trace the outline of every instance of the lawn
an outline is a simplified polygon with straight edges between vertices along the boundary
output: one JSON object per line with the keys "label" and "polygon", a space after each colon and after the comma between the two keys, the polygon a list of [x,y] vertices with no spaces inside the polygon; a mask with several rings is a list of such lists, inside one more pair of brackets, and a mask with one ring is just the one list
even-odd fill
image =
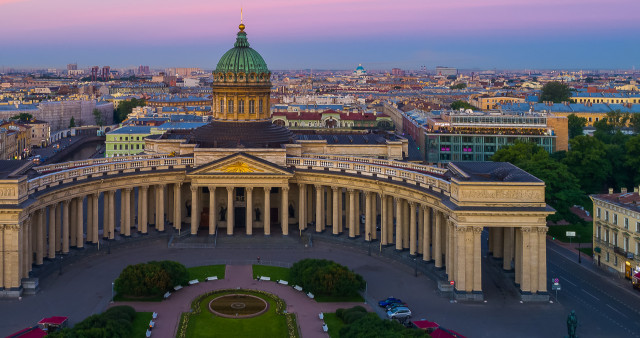
{"label": "lawn", "polygon": [[200,266],[187,268],[189,275],[189,280],[197,279],[201,282],[205,281],[207,277],[216,276],[220,279],[224,279],[225,273],[225,267],[224,263],[223,265],[214,265]]}
{"label": "lawn", "polygon": [[[568,243],[570,242],[575,243],[579,242],[584,243],[591,243],[593,239],[593,227],[591,223],[577,223],[579,224],[549,226],[548,235],[555,238],[557,240]],[[570,241],[566,236],[566,231],[575,231],[577,236]],[[576,237],[578,236],[581,238]]]}
{"label": "lawn", "polygon": [[266,276],[270,277],[272,281],[282,280],[289,281],[290,279],[290,269],[288,268],[270,266],[260,265],[253,265],[253,278],[255,279],[259,276]]}
{"label": "lawn", "polygon": [[224,294],[232,293],[235,291],[228,291],[214,294],[203,298],[199,303],[200,309],[200,313],[196,314],[192,314],[188,322],[186,337],[194,338],[203,337],[230,337],[234,338],[245,337],[288,337],[288,330],[285,316],[276,314],[276,305],[274,300],[259,293],[255,293],[244,291],[242,293],[252,294],[260,297],[264,299],[269,303],[269,307],[268,311],[257,317],[242,319],[224,318],[213,315],[208,309],[208,305],[211,300]]}
{"label": "lawn", "polygon": [[345,325],[344,322],[337,317],[336,313],[324,313],[324,322],[327,324],[329,331],[328,331],[330,338],[339,338],[339,332],[341,328]]}
{"label": "lawn", "polygon": [[144,337],[147,330],[149,326],[149,323],[152,318],[152,312],[137,312],[135,317],[132,323],[131,337]]}

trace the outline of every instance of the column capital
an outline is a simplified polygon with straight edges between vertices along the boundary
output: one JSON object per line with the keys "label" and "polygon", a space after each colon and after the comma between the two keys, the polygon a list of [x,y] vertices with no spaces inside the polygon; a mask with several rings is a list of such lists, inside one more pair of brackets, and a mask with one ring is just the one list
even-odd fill
{"label": "column capital", "polygon": [[270,192],[272,188],[273,187],[265,187],[263,188],[265,192]]}
{"label": "column capital", "polygon": [[477,226],[473,226],[472,225],[471,230],[476,234],[482,233],[483,229],[483,227]]}
{"label": "column capital", "polygon": [[191,184],[190,189],[192,192],[197,192],[197,191],[199,187],[197,186],[192,185]]}
{"label": "column capital", "polygon": [[209,186],[208,187],[208,188],[210,192],[215,191],[216,187],[217,186],[211,185]]}
{"label": "column capital", "polygon": [[314,186],[316,189],[320,189],[324,187],[323,186],[322,184],[314,184]]}
{"label": "column capital", "polygon": [[233,186],[230,186],[226,187],[226,190],[230,193],[232,193],[234,189],[234,188]]}
{"label": "column capital", "polygon": [[176,182],[178,183],[174,183],[177,188],[178,186],[178,188],[182,186],[183,183],[181,182]]}
{"label": "column capital", "polygon": [[453,227],[456,232],[466,232],[471,231],[471,227],[469,226],[463,226],[455,224],[454,225]]}
{"label": "column capital", "polygon": [[156,184],[156,186],[161,187],[161,188],[167,185],[164,183],[158,183],[160,184]]}
{"label": "column capital", "polygon": [[426,211],[427,210],[431,208],[427,205],[423,204],[422,204],[420,205],[422,209]]}
{"label": "column capital", "polygon": [[370,197],[372,193],[371,191],[363,191],[363,193],[365,196],[366,197]]}
{"label": "column capital", "polygon": [[519,231],[523,233],[529,233],[533,230],[532,229],[531,227],[522,227],[518,228]]}
{"label": "column capital", "polygon": [[303,183],[297,183],[297,185],[301,188],[302,188],[307,184]]}
{"label": "column capital", "polygon": [[408,201],[409,206],[413,208],[417,207],[416,206],[416,202],[412,201]]}
{"label": "column capital", "polygon": [[139,188],[145,191],[148,190],[149,186],[145,185],[141,186]]}
{"label": "column capital", "polygon": [[68,207],[70,203],[70,200],[63,200],[62,202],[64,206],[64,207]]}
{"label": "column capital", "polygon": [[91,194],[94,198],[99,198],[99,196],[100,192],[95,192]]}
{"label": "column capital", "polygon": [[537,227],[535,228],[538,233],[543,234],[543,235],[547,233],[548,229],[547,225],[542,227]]}
{"label": "column capital", "polygon": [[281,188],[283,191],[289,191],[290,190],[289,186],[286,186]]}
{"label": "column capital", "polygon": [[400,200],[403,198],[396,196],[392,196],[393,199],[397,204],[399,201]]}
{"label": "column capital", "polygon": [[331,186],[332,191],[335,192],[339,189],[341,188],[335,186]]}
{"label": "column capital", "polygon": [[252,192],[253,188],[252,186],[250,187],[245,187],[245,190],[248,192]]}
{"label": "column capital", "polygon": [[353,194],[355,191],[355,189],[353,188],[347,188],[347,190],[349,194]]}
{"label": "column capital", "polygon": [[134,189],[131,187],[127,187],[123,189],[125,191],[129,193]]}

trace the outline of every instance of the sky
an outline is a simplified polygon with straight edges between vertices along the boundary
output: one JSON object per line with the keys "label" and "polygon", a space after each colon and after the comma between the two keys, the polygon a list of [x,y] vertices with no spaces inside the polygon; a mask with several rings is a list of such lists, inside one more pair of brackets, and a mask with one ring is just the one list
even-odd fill
{"label": "sky", "polygon": [[0,0],[0,67],[50,67],[65,68],[67,63],[77,62],[80,68],[108,65],[114,68],[148,65],[153,68],[172,67],[195,67],[213,69],[224,52],[233,46],[238,28],[241,7],[250,45],[262,55],[271,70],[320,69],[352,69],[360,63],[367,69],[418,69],[422,66],[432,69],[439,65],[468,69],[623,69],[640,68],[640,0],[280,0],[13,0]]}

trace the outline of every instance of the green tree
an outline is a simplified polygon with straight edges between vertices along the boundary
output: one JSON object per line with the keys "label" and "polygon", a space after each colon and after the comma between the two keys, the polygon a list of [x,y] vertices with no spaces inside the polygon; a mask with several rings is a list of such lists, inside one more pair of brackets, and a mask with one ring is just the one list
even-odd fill
{"label": "green tree", "polygon": [[125,120],[135,107],[145,106],[146,102],[142,99],[132,98],[134,99],[122,101],[118,104],[118,108],[114,112],[114,123],[119,123]]}
{"label": "green tree", "polygon": [[364,279],[359,275],[351,271],[346,267],[338,264],[332,261],[319,259],[304,259],[295,263],[290,270],[292,284],[299,285],[317,295],[330,296],[351,296],[364,289],[365,285]]}
{"label": "green tree", "polygon": [[454,90],[458,89],[458,90],[467,88],[467,84],[465,83],[458,83],[451,86],[450,85],[450,89]]}
{"label": "green tree", "polygon": [[580,117],[574,114],[570,114],[569,116],[568,114],[568,125],[569,139],[571,139],[577,136],[582,135],[583,135],[583,128],[586,126],[587,120],[586,118]]}
{"label": "green tree", "polygon": [[466,101],[458,100],[457,100],[453,102],[450,104],[451,109],[458,110],[462,108],[463,109],[477,109]]}
{"label": "green tree", "polygon": [[101,126],[105,125],[104,124],[104,119],[103,119],[101,111],[97,109],[94,109],[92,113],[94,117],[96,125]]}
{"label": "green tree", "polygon": [[20,113],[20,114],[13,116],[9,119],[16,120],[18,120],[22,122],[26,122],[30,121],[33,117],[31,114],[27,113]]}
{"label": "green tree", "polygon": [[572,221],[577,217],[569,211],[572,206],[578,204],[582,204],[586,202],[586,197],[580,189],[579,183],[576,177],[571,173],[566,165],[555,160],[541,147],[533,143],[517,142],[513,145],[499,149],[490,160],[495,161],[509,162],[526,171],[536,177],[545,182],[545,198],[547,203],[556,209],[557,213],[553,215],[549,216],[549,220],[555,221],[566,219]]}
{"label": "green tree", "polygon": [[76,127],[75,120],[73,116],[72,116],[70,120],[69,127],[70,128]]}
{"label": "green tree", "polygon": [[635,135],[629,139],[626,143],[626,159],[625,163],[630,170],[633,178],[633,184],[637,186],[640,182],[640,135]]}
{"label": "green tree", "polygon": [[559,102],[569,101],[571,97],[571,89],[565,84],[556,81],[552,81],[545,84],[542,88],[540,97],[539,102],[551,101],[555,103],[561,103]]}
{"label": "green tree", "polygon": [[635,114],[631,114],[631,116],[629,120],[629,124],[635,134],[640,134],[640,114],[638,113],[633,113]]}
{"label": "green tree", "polygon": [[571,151],[568,152],[566,157],[563,162],[575,176],[578,180],[583,191],[588,194],[596,193],[602,190],[605,183],[609,177],[612,168],[611,163],[606,159],[607,153],[606,148],[604,143],[595,137],[582,135],[574,138],[569,141]]}

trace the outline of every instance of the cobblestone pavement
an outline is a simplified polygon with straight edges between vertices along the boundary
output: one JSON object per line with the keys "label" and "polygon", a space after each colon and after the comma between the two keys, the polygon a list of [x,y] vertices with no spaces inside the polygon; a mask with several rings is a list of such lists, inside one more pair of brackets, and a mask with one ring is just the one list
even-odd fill
{"label": "cobblestone pavement", "polygon": [[276,295],[284,300],[287,305],[287,311],[295,314],[302,336],[306,338],[325,338],[329,335],[322,330],[322,322],[318,315],[322,312],[335,312],[336,309],[349,307],[364,304],[360,303],[318,303],[310,299],[303,293],[297,291],[290,286],[282,285],[272,281],[257,281],[252,278],[252,267],[248,265],[228,265],[226,269],[225,278],[221,280],[205,282],[185,287],[171,295],[169,299],[159,303],[143,302],[117,302],[112,305],[130,305],[138,311],[158,312],[158,317],[153,332],[153,337],[164,338],[175,337],[181,312],[188,312],[192,301],[198,296],[212,290],[236,288],[262,290]]}

